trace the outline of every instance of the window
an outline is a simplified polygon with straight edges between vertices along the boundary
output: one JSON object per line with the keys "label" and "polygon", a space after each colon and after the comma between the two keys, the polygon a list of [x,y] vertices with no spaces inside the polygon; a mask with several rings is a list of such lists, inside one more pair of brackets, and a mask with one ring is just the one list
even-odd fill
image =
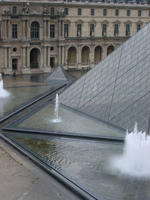
{"label": "window", "polygon": [[90,24],[90,36],[94,36],[94,24]]}
{"label": "window", "polygon": [[91,12],[91,16],[94,16],[94,9],[92,7]]}
{"label": "window", "polygon": [[80,37],[82,34],[82,25],[81,24],[77,24],[77,37]]}
{"label": "window", "polygon": [[17,24],[12,24],[12,38],[17,38],[18,35],[17,30]]}
{"label": "window", "polygon": [[126,36],[129,36],[130,34],[130,24],[126,24]]}
{"label": "window", "polygon": [[103,16],[107,16],[107,9],[103,9]]}
{"label": "window", "polygon": [[16,46],[14,49],[13,47],[13,52],[16,52],[17,50]]}
{"label": "window", "polygon": [[106,36],[107,34],[107,25],[106,24],[102,24],[102,36]]}
{"label": "window", "polygon": [[55,25],[54,24],[50,24],[50,38],[55,38]]}
{"label": "window", "polygon": [[64,11],[65,15],[68,15],[68,8],[64,8]]}
{"label": "window", "polygon": [[116,24],[114,26],[114,36],[118,36],[119,34],[119,26],[120,25]]}
{"label": "window", "polygon": [[79,16],[82,15],[82,9],[80,8],[78,8],[78,14]]}
{"label": "window", "polygon": [[31,27],[31,39],[39,39],[39,23],[37,22],[32,22]]}
{"label": "window", "polygon": [[141,10],[138,10],[138,16],[141,16],[142,12]]}
{"label": "window", "polygon": [[149,18],[150,16],[150,10],[149,12]]}
{"label": "window", "polygon": [[17,7],[15,5],[12,10],[13,14],[17,14]]}
{"label": "window", "polygon": [[52,68],[55,67],[55,57],[50,57],[50,65]]}
{"label": "window", "polygon": [[127,16],[130,16],[130,10],[127,10]]}
{"label": "window", "polygon": [[64,24],[64,37],[68,37],[68,24]]}
{"label": "window", "polygon": [[51,47],[50,50],[53,51],[54,49],[54,47]]}
{"label": "window", "polygon": [[17,70],[17,59],[12,59],[12,70]]}
{"label": "window", "polygon": [[119,16],[119,9],[116,9],[115,12],[115,16]]}
{"label": "window", "polygon": [[53,15],[55,14],[55,10],[53,6],[50,10],[50,14]]}
{"label": "window", "polygon": [[141,24],[137,24],[137,33],[141,28]]}

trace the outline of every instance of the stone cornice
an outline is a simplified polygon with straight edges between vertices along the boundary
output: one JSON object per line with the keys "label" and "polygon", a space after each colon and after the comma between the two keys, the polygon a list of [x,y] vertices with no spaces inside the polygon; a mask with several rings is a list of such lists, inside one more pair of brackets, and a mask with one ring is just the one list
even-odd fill
{"label": "stone cornice", "polygon": [[33,5],[35,4],[38,5],[46,6],[44,5],[50,6],[54,6],[69,7],[67,8],[71,7],[92,8],[122,8],[139,9],[149,9],[150,7],[150,5],[146,4],[142,5],[143,4],[139,4],[133,3],[134,4],[128,3],[129,4],[121,3],[103,3],[99,2],[95,3],[87,2],[81,3],[83,2],[71,2],[49,1],[17,1],[1,1],[0,4],[1,6],[10,5],[15,5],[13,4],[20,6],[18,5],[22,6],[24,3],[24,5],[28,3],[28,4]]}

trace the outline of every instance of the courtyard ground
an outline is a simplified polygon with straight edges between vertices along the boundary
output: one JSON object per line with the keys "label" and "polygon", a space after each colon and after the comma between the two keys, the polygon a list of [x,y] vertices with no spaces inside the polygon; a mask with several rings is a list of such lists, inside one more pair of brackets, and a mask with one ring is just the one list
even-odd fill
{"label": "courtyard ground", "polygon": [[2,140],[0,140],[0,200],[71,200],[79,200],[79,198],[73,194],[73,193],[66,189],[63,185],[58,182],[52,177],[47,174],[35,165],[29,160],[11,147]]}

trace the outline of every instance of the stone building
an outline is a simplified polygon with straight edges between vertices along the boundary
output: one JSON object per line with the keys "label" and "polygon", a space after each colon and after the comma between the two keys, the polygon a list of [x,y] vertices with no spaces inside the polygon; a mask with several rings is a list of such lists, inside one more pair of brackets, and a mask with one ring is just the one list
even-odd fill
{"label": "stone building", "polygon": [[7,74],[11,74],[15,71],[18,73],[31,73],[50,72],[56,65],[61,65],[66,69],[76,69],[78,70],[92,68],[132,35],[133,35],[148,23],[150,19],[150,8],[148,4],[127,3],[97,2],[99,3],[89,2],[82,2],[74,1],[70,2],[58,1],[36,1],[0,1],[0,72]]}

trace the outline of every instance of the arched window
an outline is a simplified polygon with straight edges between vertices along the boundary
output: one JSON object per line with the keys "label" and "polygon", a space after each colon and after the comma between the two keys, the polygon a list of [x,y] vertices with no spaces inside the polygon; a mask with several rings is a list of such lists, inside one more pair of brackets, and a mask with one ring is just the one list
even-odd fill
{"label": "arched window", "polygon": [[95,65],[96,64],[100,62],[102,58],[102,50],[101,46],[97,46],[95,49],[94,60]]}
{"label": "arched window", "polygon": [[39,23],[37,22],[32,22],[31,27],[31,39],[39,39]]}
{"label": "arched window", "polygon": [[68,64],[73,65],[77,64],[76,63],[76,48],[74,47],[70,47],[68,51]]}
{"label": "arched window", "polygon": [[111,54],[114,50],[114,46],[110,45],[107,49],[107,55]]}
{"label": "arched window", "polygon": [[86,46],[82,48],[82,56],[81,54],[82,58],[82,64],[86,64],[85,65],[89,64],[89,55],[90,51],[89,47]]}
{"label": "arched window", "polygon": [[33,48],[30,52],[30,68],[39,68],[40,66],[40,58],[41,60],[40,55],[40,50],[36,48]]}

